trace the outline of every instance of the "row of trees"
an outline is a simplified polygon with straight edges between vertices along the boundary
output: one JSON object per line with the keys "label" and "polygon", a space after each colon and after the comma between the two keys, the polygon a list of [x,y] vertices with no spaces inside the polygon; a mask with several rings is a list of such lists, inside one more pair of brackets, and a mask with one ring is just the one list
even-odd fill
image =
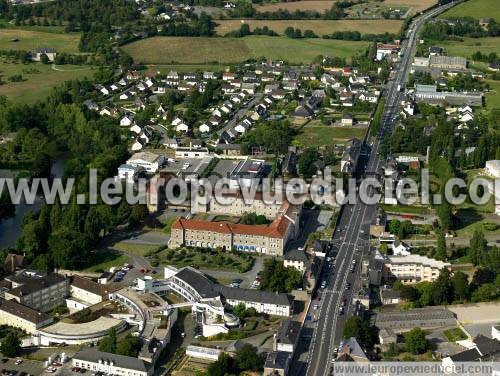
{"label": "row of trees", "polygon": [[311,19],[316,19],[335,20],[344,18],[346,14],[341,6],[340,8],[338,4],[334,4],[331,8],[321,12],[314,10],[302,10],[298,9],[292,12],[287,9],[279,9],[276,11],[272,11],[260,12],[255,9],[250,2],[244,1],[239,1],[236,5],[236,7],[229,12],[229,15],[234,18],[251,18],[263,20],[288,20]]}
{"label": "row of trees", "polygon": [[459,37],[474,37],[476,38],[489,36],[494,37],[500,35],[500,25],[495,20],[491,18],[486,28],[484,28],[479,24],[479,20],[469,17],[451,17],[441,20],[437,20],[428,23],[422,28],[421,37],[436,40],[442,40],[451,39]]}
{"label": "row of trees", "polygon": [[294,28],[290,26],[289,25],[284,31],[285,36],[295,39],[306,38],[318,38],[318,36],[311,30],[305,30],[303,34],[300,28]]}

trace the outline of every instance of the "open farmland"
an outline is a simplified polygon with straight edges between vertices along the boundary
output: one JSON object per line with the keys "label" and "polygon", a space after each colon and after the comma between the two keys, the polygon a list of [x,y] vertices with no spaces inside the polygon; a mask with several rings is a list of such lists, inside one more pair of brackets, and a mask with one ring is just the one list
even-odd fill
{"label": "open farmland", "polygon": [[441,17],[463,17],[486,18],[494,18],[498,22],[500,22],[500,4],[498,0],[470,0],[462,4],[457,5],[441,15]]}
{"label": "open farmland", "polygon": [[313,11],[323,12],[323,11],[331,8],[335,3],[335,1],[327,0],[312,0],[308,1],[297,1],[287,2],[269,3],[262,5],[258,5],[254,8],[259,12],[273,12],[277,11],[281,9],[286,10],[293,12],[297,10],[308,11],[306,10]]}
{"label": "open farmland", "polygon": [[238,30],[243,23],[249,24],[251,31],[258,27],[262,28],[266,26],[279,34],[283,34],[284,30],[290,26],[301,29],[303,31],[310,29],[319,36],[333,33],[339,31],[358,31],[362,34],[366,34],[370,33],[377,34],[381,34],[386,32],[393,33],[397,33],[400,29],[402,25],[402,21],[396,20],[255,20],[251,19],[243,20],[236,19],[234,20],[218,20],[216,30],[219,35],[224,35],[229,32]]}
{"label": "open farmland", "polygon": [[309,62],[319,55],[325,55],[343,57],[350,57],[365,50],[369,46],[368,42],[339,41],[322,39],[292,39],[285,37],[250,36],[243,38],[158,37],[154,37],[142,40],[123,46],[122,49],[133,57],[135,61],[150,64],[187,63],[191,64],[212,63],[235,63],[254,58],[266,57],[272,59],[281,59],[293,63]]}
{"label": "open farmland", "polygon": [[488,54],[494,52],[500,55],[500,37],[486,37],[484,38],[463,38],[463,41],[440,41],[435,43],[446,48],[447,54],[451,56],[461,56],[469,58],[476,52],[479,51],[484,54]]}
{"label": "open farmland", "polygon": [[[75,53],[78,52],[78,46],[80,38],[80,34],[76,33],[72,33],[68,34],[64,33],[46,32],[30,30],[14,29],[0,29],[0,50],[18,50],[33,51],[39,48],[46,47],[55,48],[59,52]],[[14,42],[15,39],[19,40]]]}
{"label": "open farmland", "polygon": [[[2,62],[0,65],[0,76],[4,84],[0,86],[0,95],[4,95],[11,101],[31,104],[43,99],[49,94],[52,88],[68,80],[87,77],[90,78],[94,75],[91,68],[87,66],[73,66],[69,65],[59,66],[54,69],[52,65],[46,65],[39,63],[22,64],[20,63],[8,63]],[[20,82],[9,82],[8,78],[14,75],[22,75],[24,81]]]}
{"label": "open farmland", "polygon": [[401,6],[403,7],[407,7],[411,8],[410,14],[415,14],[420,11],[427,9],[437,4],[437,0],[384,0],[381,4],[387,7],[391,7],[392,8]]}

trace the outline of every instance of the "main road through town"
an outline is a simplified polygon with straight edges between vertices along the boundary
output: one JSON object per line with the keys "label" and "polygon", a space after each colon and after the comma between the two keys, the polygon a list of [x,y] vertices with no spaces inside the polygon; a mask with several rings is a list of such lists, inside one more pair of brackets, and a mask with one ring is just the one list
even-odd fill
{"label": "main road through town", "polygon": [[[336,230],[332,239],[332,249],[336,250],[337,255],[334,264],[325,262],[323,273],[326,285],[322,292],[321,300],[316,304],[311,305],[309,314],[312,321],[306,321],[305,327],[309,326],[311,334],[309,345],[304,355],[296,354],[290,371],[291,375],[312,375],[316,376],[329,374],[331,362],[334,357],[334,349],[338,347],[343,338],[343,328],[345,321],[354,311],[353,296],[355,289],[349,287],[356,285],[362,255],[369,252],[369,225],[376,215],[376,205],[367,205],[358,199],[355,204],[347,204],[342,207]],[[409,68],[415,52],[418,33],[424,23],[455,4],[450,3],[431,10],[414,19],[409,27],[405,38],[401,44],[400,62],[395,68],[393,79],[387,85],[385,106],[382,118],[382,122],[368,156],[361,156],[358,166],[357,177],[369,177],[378,172],[384,161],[379,157],[381,142],[385,133],[390,132],[399,110],[399,105],[404,96],[400,90],[406,81]],[[373,188],[368,188],[369,195],[375,193]]]}

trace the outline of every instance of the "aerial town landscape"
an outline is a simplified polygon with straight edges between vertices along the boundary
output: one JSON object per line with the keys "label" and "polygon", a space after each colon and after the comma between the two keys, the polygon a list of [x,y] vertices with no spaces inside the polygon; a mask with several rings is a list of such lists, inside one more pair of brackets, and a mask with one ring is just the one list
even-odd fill
{"label": "aerial town landscape", "polygon": [[[500,374],[500,0],[0,0],[0,374],[5,376],[76,375],[102,376],[361,375],[368,371],[341,367],[391,364],[434,365],[438,368],[409,371],[370,368],[370,374]],[[464,364],[482,365],[478,368],[459,368]]]}

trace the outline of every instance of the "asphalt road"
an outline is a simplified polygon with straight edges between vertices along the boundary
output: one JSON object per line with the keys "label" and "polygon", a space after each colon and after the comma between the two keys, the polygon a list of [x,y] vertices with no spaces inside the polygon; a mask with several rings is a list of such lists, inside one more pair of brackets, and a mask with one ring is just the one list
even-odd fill
{"label": "asphalt road", "polygon": [[[343,328],[345,321],[354,312],[353,294],[356,290],[356,284],[359,273],[360,261],[364,253],[369,251],[369,225],[374,217],[376,210],[376,205],[366,205],[359,198],[354,205],[344,205],[340,214],[337,229],[332,240],[333,251],[336,255],[335,264],[325,263],[322,280],[326,280],[326,286],[321,293],[321,300],[314,301],[309,312],[314,319],[305,323],[301,344],[305,351],[296,355],[290,372],[294,375],[325,375],[329,373],[329,365],[334,356],[334,349],[338,347],[343,339]],[[430,11],[414,21],[409,29],[406,39],[401,44],[401,60],[396,69],[393,82],[389,82],[382,123],[368,159],[361,157],[358,166],[357,177],[377,172],[384,162],[379,157],[380,145],[385,133],[390,132],[394,123],[403,94],[397,89],[404,86],[413,55],[415,51],[417,39],[417,33],[425,22],[453,5],[449,4]],[[343,313],[339,312],[344,298],[346,302]],[[355,272],[350,272],[354,259],[356,267]],[[369,196],[375,192],[371,186],[368,190]],[[349,283],[352,287],[347,289]]]}

